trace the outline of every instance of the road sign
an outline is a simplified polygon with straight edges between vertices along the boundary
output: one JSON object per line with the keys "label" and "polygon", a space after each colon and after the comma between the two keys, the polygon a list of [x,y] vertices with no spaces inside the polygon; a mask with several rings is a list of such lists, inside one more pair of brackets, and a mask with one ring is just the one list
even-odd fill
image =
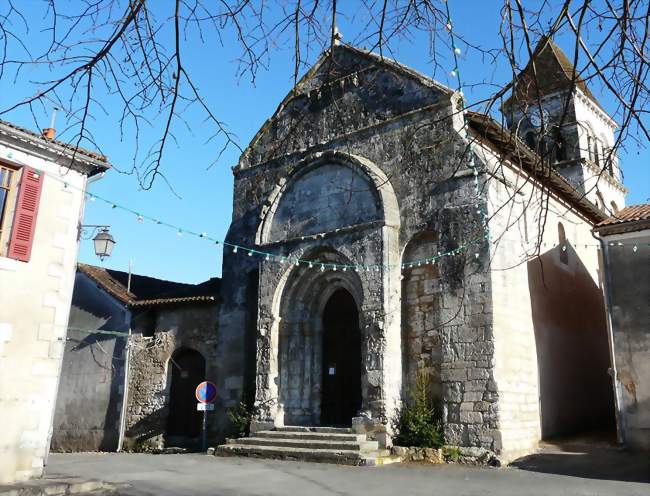
{"label": "road sign", "polygon": [[215,405],[212,403],[197,403],[197,411],[212,411],[215,409]]}
{"label": "road sign", "polygon": [[216,396],[216,388],[215,384],[209,381],[202,381],[197,387],[195,393],[196,399],[201,403],[211,403],[215,400]]}

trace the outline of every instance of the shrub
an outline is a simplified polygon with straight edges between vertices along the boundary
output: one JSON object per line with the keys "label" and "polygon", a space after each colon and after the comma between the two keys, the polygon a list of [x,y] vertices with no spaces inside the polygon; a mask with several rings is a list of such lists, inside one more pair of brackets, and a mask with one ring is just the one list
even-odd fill
{"label": "shrub", "polygon": [[239,402],[236,406],[228,408],[227,413],[231,428],[230,435],[233,437],[244,437],[249,435],[250,423],[255,414],[254,408],[247,405],[243,402]]}
{"label": "shrub", "polygon": [[455,446],[445,446],[442,451],[443,459],[448,462],[454,462],[454,463],[458,462],[461,456],[461,452],[459,447]]}
{"label": "shrub", "polygon": [[397,435],[393,440],[396,445],[400,446],[430,448],[440,448],[444,443],[442,423],[434,405],[430,394],[431,386],[431,375],[423,371],[418,371],[415,388],[409,391],[410,401],[402,407],[393,426]]}

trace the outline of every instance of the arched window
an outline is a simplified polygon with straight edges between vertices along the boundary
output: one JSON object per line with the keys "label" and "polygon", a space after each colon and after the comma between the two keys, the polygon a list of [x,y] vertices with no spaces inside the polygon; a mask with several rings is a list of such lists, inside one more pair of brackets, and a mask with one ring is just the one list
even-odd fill
{"label": "arched window", "polygon": [[618,213],[619,209],[618,206],[615,201],[611,201],[610,203],[612,210],[612,211],[614,214]]}
{"label": "arched window", "polygon": [[596,203],[599,209],[604,210],[606,209],[606,203],[602,194],[602,192],[598,191],[596,193],[597,199]]}
{"label": "arched window", "polygon": [[566,160],[566,152],[564,139],[559,129],[555,127],[553,133],[554,143],[555,161],[558,162]]}
{"label": "arched window", "polygon": [[533,131],[529,131],[525,134],[524,139],[526,143],[529,148],[535,151],[537,150],[536,135],[537,134]]}
{"label": "arched window", "polygon": [[558,224],[558,236],[560,255],[560,261],[565,264],[568,264],[568,248],[566,238],[565,230],[563,225],[560,221]]}
{"label": "arched window", "polygon": [[594,158],[593,159],[596,165],[600,165],[599,144],[597,139],[593,139],[593,154]]}

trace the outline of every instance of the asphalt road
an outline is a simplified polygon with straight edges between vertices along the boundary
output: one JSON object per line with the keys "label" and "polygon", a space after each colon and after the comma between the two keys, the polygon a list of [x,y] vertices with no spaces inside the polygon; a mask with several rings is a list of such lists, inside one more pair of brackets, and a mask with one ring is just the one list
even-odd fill
{"label": "asphalt road", "polygon": [[645,466],[638,466],[638,461],[619,459],[618,464],[604,473],[601,467],[595,474],[589,472],[590,461],[561,463],[571,475],[548,473],[562,471],[546,460],[529,461],[529,470],[510,467],[498,469],[469,467],[457,465],[391,465],[383,467],[351,467],[320,464],[237,458],[222,458],[198,454],[167,455],[82,453],[78,454],[50,454],[47,475],[79,476],[90,479],[100,479],[110,482],[131,484],[119,494],[138,496],[213,495],[225,496],[238,495],[289,495],[293,496],[348,495],[397,496],[416,495],[439,496],[580,495],[627,496],[650,496],[650,482],[650,473],[645,473]]}

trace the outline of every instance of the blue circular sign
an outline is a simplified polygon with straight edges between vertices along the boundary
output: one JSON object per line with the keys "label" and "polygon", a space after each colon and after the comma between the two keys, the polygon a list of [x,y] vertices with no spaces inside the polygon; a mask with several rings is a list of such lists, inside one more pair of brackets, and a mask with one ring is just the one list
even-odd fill
{"label": "blue circular sign", "polygon": [[196,389],[195,395],[197,400],[201,403],[210,403],[214,401],[216,397],[217,390],[215,384],[209,381],[204,381],[199,384]]}

